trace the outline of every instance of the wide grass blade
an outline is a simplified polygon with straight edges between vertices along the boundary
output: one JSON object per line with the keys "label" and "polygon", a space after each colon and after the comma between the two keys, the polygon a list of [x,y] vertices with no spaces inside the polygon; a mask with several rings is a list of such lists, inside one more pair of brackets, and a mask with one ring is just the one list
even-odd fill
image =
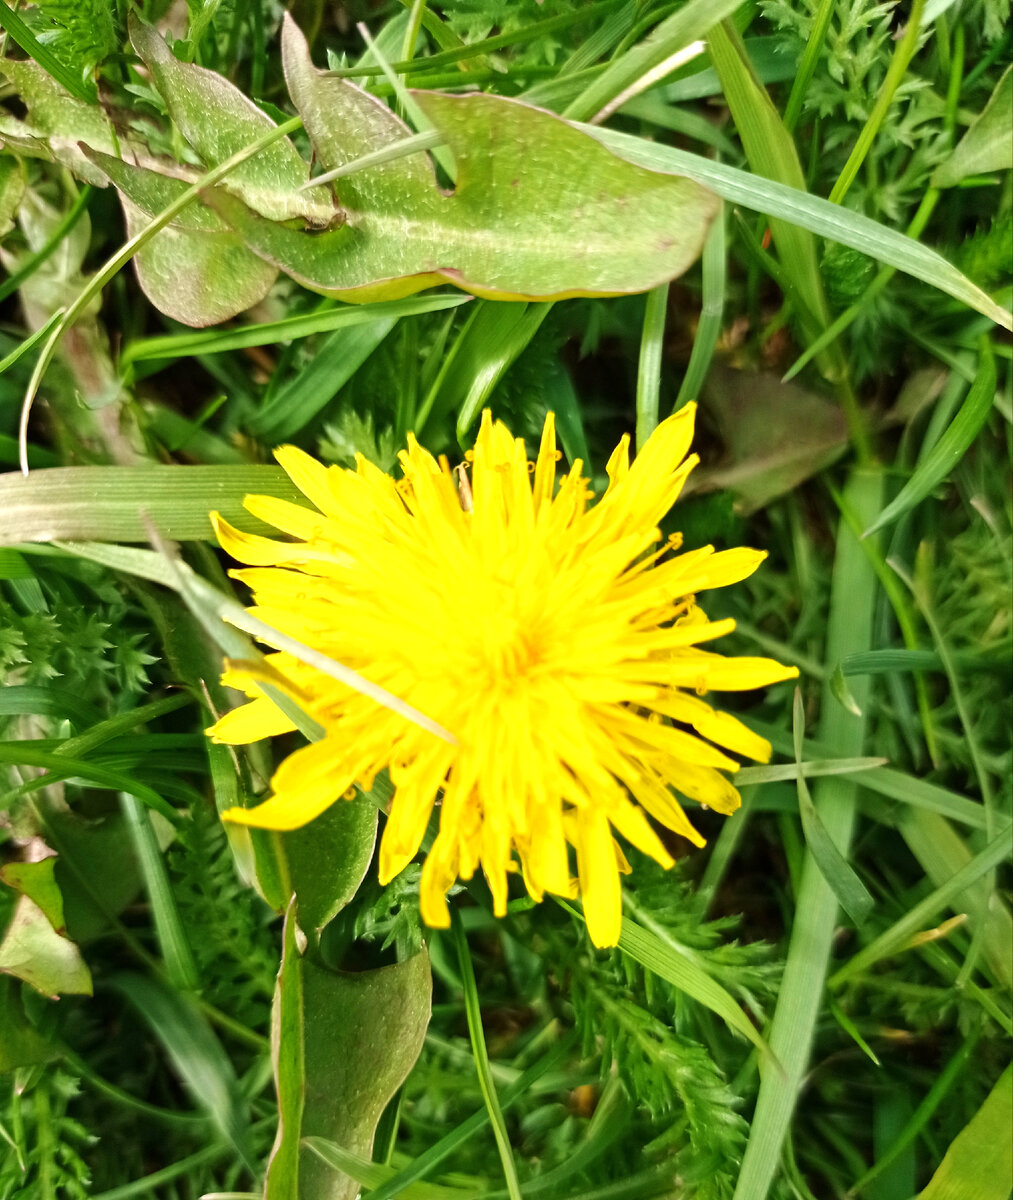
{"label": "wide grass blade", "polygon": [[26,477],[12,471],[0,476],[0,544],[58,541],[148,542],[149,520],[165,536],[174,540],[215,540],[208,513],[215,511],[244,531],[270,534],[276,531],[251,517],[241,504],[247,494],[262,494],[297,502],[305,499],[279,466],[181,466],[152,464],[144,467],[67,467],[39,470]]}
{"label": "wide grass blade", "polygon": [[[792,932],[781,990],[769,1033],[770,1049],[784,1070],[763,1072],[754,1116],[734,1200],[765,1200],[776,1173],[808,1062],[823,997],[832,939],[838,915],[838,899],[827,883],[811,850],[805,855]],[[856,537],[842,519],[839,527],[825,655],[828,664],[870,648],[876,587],[874,573]],[[816,811],[841,854],[847,856],[856,815],[857,785],[847,777],[832,777],[821,781],[815,796]],[[841,708],[825,682],[821,700],[820,737],[840,756],[860,755],[865,737],[865,719]],[[860,470],[854,473],[846,490],[850,504],[870,521],[880,507],[883,483],[881,474]],[[863,712],[868,712],[869,681],[864,677],[856,681],[856,694]]]}

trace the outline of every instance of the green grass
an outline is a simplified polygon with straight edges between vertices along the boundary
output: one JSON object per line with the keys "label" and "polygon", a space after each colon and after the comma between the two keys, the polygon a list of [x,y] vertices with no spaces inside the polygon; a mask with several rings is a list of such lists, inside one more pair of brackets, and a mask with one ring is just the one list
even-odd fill
{"label": "green grass", "polygon": [[[225,132],[256,102],[248,134],[214,157],[162,75],[140,70],[120,0],[89,0],[90,28],[64,3],[0,7],[4,57],[37,61],[0,78],[0,532],[0,1200],[191,1200],[213,1194],[291,1200],[376,1197],[679,1200],[1007,1200],[1013,1183],[1004,1146],[1013,1012],[1011,657],[1013,382],[1010,330],[1013,181],[1005,71],[1010,42],[1008,6],[832,4],[489,0],[294,8],[316,64],[353,80],[411,122],[400,143],[352,152],[337,169],[338,194],[385,199],[369,182],[431,152],[448,185],[456,163],[405,85],[525,100],[576,122],[572,179],[598,144],[645,170],[685,175],[723,198],[695,263],[682,276],[620,295],[472,298],[450,286],[352,304],[311,293],[283,270],[265,293],[263,264],[204,202],[261,188],[301,217],[273,218],[269,239],[288,236],[317,217],[327,187],[293,188],[314,150],[284,86],[277,4],[191,4],[175,57],[221,75]],[[218,682],[223,656],[250,659],[258,632],[206,522],[211,507],[236,520],[247,491],[293,494],[269,453],[282,440],[345,467],[359,454],[391,471],[409,432],[458,463],[487,406],[535,451],[546,411],[553,411],[564,457],[602,488],[607,457],[623,432],[641,447],[659,420],[697,400],[699,472],[663,527],[693,545],[757,545],[770,557],[750,580],[702,599],[710,618],[737,618],[724,653],[769,654],[801,666],[797,706],[790,683],[728,698],[727,706],[774,744],[774,765],[743,768],[743,808],[732,818],[694,811],[708,848],[671,840],[678,864],[668,874],[631,852],[620,947],[597,952],[570,902],[531,904],[518,880],[501,920],[480,877],[454,892],[451,932],[420,925],[417,863],[381,889],[372,845],[392,788],[383,774],[357,802],[354,828],[322,818],[303,836],[223,826],[217,814],[257,796],[303,733],[232,750],[202,733],[234,700]],[[106,155],[174,167],[179,178],[125,227],[115,190],[75,143],[90,140]],[[155,306],[199,278],[198,306],[249,294],[255,307],[206,328],[186,328]],[[323,924],[303,931],[281,921],[294,885]],[[565,205],[568,189],[545,186],[543,204]],[[158,23],[166,5],[146,0],[139,15]],[[546,272],[570,271],[545,248]],[[307,738],[321,730],[291,708]],[[699,206],[671,219],[704,223]]]}

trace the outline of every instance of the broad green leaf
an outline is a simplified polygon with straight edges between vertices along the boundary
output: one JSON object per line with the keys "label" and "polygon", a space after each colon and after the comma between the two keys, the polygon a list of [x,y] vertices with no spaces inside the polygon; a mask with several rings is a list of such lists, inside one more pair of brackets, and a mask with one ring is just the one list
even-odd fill
{"label": "broad green leaf", "polygon": [[[505,299],[528,299],[641,291],[680,274],[695,260],[717,206],[713,196],[692,183],[635,169],[600,150],[559,118],[519,102],[477,93],[462,97],[422,91],[413,97],[455,158],[458,183],[450,196],[440,190],[428,160],[420,154],[347,176],[337,184],[338,199],[347,219],[343,228],[312,236],[268,222],[222,191],[208,199],[252,248],[306,286],[325,294],[364,301],[405,295],[447,280],[474,294]],[[324,169],[332,169],[411,134],[387,107],[349,83],[313,69],[305,40],[292,21],[286,18],[282,50],[290,90]]]}
{"label": "broad green leaf", "polygon": [[292,885],[298,900],[298,916],[301,926],[307,929],[321,929],[354,897],[369,867],[375,843],[379,812],[375,803],[360,793],[351,798],[339,800],[307,826],[281,835],[282,846],[288,859]]}
{"label": "broad green leaf", "polygon": [[10,231],[25,190],[25,170],[21,160],[12,155],[0,154],[0,238]]}
{"label": "broad green leaf", "polygon": [[[171,118],[207,167],[217,166],[274,127],[274,122],[235,86],[214,71],[177,60],[158,31],[131,15],[129,29],[132,43],[150,71],[153,82],[165,101]],[[323,189],[300,192],[298,187],[309,179],[309,166],[286,137],[235,168],[221,184],[224,189],[240,196],[253,210],[272,220],[299,219],[315,230],[335,224],[338,214],[330,194]]]}
{"label": "broad green leaf", "polygon": [[1013,1124],[1013,1067],[1007,1067],[976,1114],[950,1145],[942,1162],[927,1186],[916,1200],[1007,1200],[1013,1187],[1013,1138],[1009,1135]]}
{"label": "broad green leaf", "polygon": [[16,904],[13,917],[0,943],[0,972],[19,978],[52,999],[64,994],[92,994],[91,974],[76,944],[57,931],[41,908],[24,893]]}
{"label": "broad green leaf", "polygon": [[32,900],[42,911],[56,932],[63,937],[66,933],[63,904],[63,898],[55,878],[56,858],[51,856],[41,860],[29,862],[13,861],[0,868],[0,881]]}
{"label": "broad green leaf", "polygon": [[932,186],[938,188],[952,187],[968,176],[1013,168],[1013,67],[1008,67],[999,81],[983,111],[973,122],[953,151],[949,159],[937,168],[931,180]]}
{"label": "broad green leaf", "polygon": [[78,145],[78,141],[111,154],[116,153],[116,141],[110,122],[101,106],[86,103],[74,96],[35,61],[5,58],[0,63],[0,73],[10,81],[28,111],[23,121],[0,109],[0,138],[11,149],[23,154],[61,163],[69,168],[79,177],[97,186],[104,187],[107,179],[91,165]]}
{"label": "broad green leaf", "polygon": [[863,536],[868,536],[890,524],[917,505],[948,477],[971,445],[985,423],[994,403],[996,390],[996,370],[994,356],[987,339],[983,338],[980,368],[963,404],[951,423],[892,502],[885,507]]}
{"label": "broad green leaf", "polygon": [[[140,287],[159,310],[181,323],[198,327],[224,321],[259,302],[268,293],[278,271],[249,251],[231,228],[205,206],[191,203],[172,223],[155,234],[133,257]],[[87,150],[88,159],[106,174],[119,191],[129,238],[135,237],[165,208],[187,190],[194,179],[177,179],[147,170],[93,150]]]}
{"label": "broad green leaf", "polygon": [[272,534],[277,532],[251,517],[242,507],[243,496],[254,492],[299,502],[303,497],[280,468],[271,466],[175,466],[151,465],[142,467],[69,467],[34,471],[28,477],[12,472],[0,475],[0,544],[64,540],[147,542],[149,537],[145,516],[163,536],[177,540],[214,540],[208,514],[214,509],[244,531]]}
{"label": "broad green leaf", "polygon": [[249,1141],[249,1120],[246,1103],[241,1093],[232,1063],[207,1019],[191,996],[152,978],[135,973],[121,972],[109,977],[105,983],[121,992],[160,1043],[195,1101],[211,1118],[250,1170],[254,1170]]}
{"label": "broad green leaf", "polygon": [[0,1075],[19,1068],[41,1064],[58,1057],[61,1053],[59,1045],[51,1038],[44,1037],[28,1019],[22,1002],[20,985],[12,978],[0,976]]}
{"label": "broad green leaf", "polygon": [[271,1026],[271,1050],[278,1104],[278,1129],[267,1165],[264,1200],[299,1200],[299,1142],[305,1098],[305,1069],[302,967],[298,948],[295,901],[293,897],[286,913],[283,932],[281,963],[275,986]]}
{"label": "broad green leaf", "polygon": [[581,124],[581,128],[622,157],[657,171],[669,171],[695,179],[729,202],[794,224],[828,239],[846,245],[937,288],[1005,328],[1013,330],[1013,314],[1003,308],[945,258],[921,242],[861,214],[805,192],[704,157],[607,128]]}
{"label": "broad green leaf", "polygon": [[[358,974],[336,974],[302,960],[305,1085],[305,1103],[300,1136],[325,1138],[351,1153],[369,1160],[376,1127],[382,1112],[411,1069],[421,1049],[430,1017],[431,980],[428,956],[425,950],[403,963]],[[313,1154],[302,1152],[299,1163],[301,1195],[336,1200],[353,1200],[360,1190],[356,1180],[336,1174]]]}

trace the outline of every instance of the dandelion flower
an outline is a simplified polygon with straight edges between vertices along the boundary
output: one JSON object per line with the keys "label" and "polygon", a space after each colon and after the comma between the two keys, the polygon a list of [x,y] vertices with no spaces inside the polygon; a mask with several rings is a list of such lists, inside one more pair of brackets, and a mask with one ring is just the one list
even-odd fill
{"label": "dandelion flower", "polygon": [[[448,741],[285,652],[269,654],[265,670],[324,728],[323,738],[291,753],[272,777],[272,796],[256,808],[228,810],[228,820],[281,831],[301,826],[387,767],[394,790],[380,849],[380,882],[391,880],[416,856],[436,805],[439,831],[423,863],[421,916],[433,928],[448,925],[447,891],[482,867],[499,916],[506,911],[509,873],[520,870],[530,896],[581,896],[590,936],[599,947],[617,943],[621,919],[620,873],[629,869],[615,834],[667,867],[674,863],[658,827],[703,845],[674,792],[726,814],[736,810],[740,796],[724,774],[738,769],[733,753],[766,762],[771,746],[730,715],[717,712],[700,697],[711,691],[753,689],[798,674],[768,658],[724,657],[702,648],[733,629],[733,620],[710,621],[696,604],[696,593],[741,581],[766,557],[751,549],[681,551],[678,537],[664,542],[658,527],[698,459],[690,455],[695,409],[691,404],[659,425],[631,465],[625,435],[607,464],[608,487],[595,504],[578,459],[557,485],[554,418],[548,414],[535,463],[529,463],[523,442],[485,412],[474,448],[456,471],[409,438],[397,481],[360,456],[355,470],[324,466],[293,446],[280,447],[275,457],[315,509],[264,496],[247,496],[246,509],[290,538],[283,541],[241,533],[212,513],[220,544],[249,568],[233,573],[255,593],[253,613],[267,624],[361,673],[450,732]],[[246,692],[251,702],[228,713],[208,731],[219,742],[243,744],[295,728],[257,685],[265,676],[232,666],[223,681]]]}

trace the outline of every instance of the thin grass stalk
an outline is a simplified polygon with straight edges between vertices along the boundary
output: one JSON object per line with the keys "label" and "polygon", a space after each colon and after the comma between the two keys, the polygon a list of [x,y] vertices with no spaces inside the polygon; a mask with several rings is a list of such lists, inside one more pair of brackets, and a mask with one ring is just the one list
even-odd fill
{"label": "thin grass stalk", "polygon": [[483,1031],[480,1000],[470,951],[459,914],[454,910],[452,914],[452,929],[464,994],[466,1014],[478,1080],[489,1116],[501,1162],[510,1200],[521,1200],[521,1193],[508,1132],[496,1092]]}
{"label": "thin grass stalk", "polygon": [[[764,1070],[753,1120],[734,1200],[765,1200],[776,1172],[809,1059],[824,993],[831,945],[838,917],[838,900],[820,872],[812,853],[806,850],[782,987],[768,1037],[771,1049],[783,1071]],[[854,532],[843,519],[839,524],[825,656],[830,669],[822,691],[819,738],[842,757],[862,754],[867,718],[847,711],[834,697],[828,681],[834,665],[850,654],[870,650],[876,582],[874,572]],[[843,855],[847,857],[855,821],[858,784],[841,776],[823,779],[815,790],[814,802],[821,821]],[[873,519],[882,505],[883,477],[879,472],[856,468],[845,491],[848,503],[857,512]],[[855,697],[863,713],[867,713],[871,681],[868,676],[855,680]]]}
{"label": "thin grass stalk", "polygon": [[168,979],[173,986],[188,991],[197,991],[201,985],[200,976],[169,881],[164,859],[147,807],[132,794],[120,792],[120,803],[138,859],[153,918],[156,936]]}
{"label": "thin grass stalk", "polygon": [[647,292],[640,347],[636,394],[636,449],[640,451],[658,423],[661,368],[669,288],[667,282]]}
{"label": "thin grass stalk", "polygon": [[723,320],[726,289],[727,270],[725,209],[723,205],[711,226],[702,253],[702,295],[701,312],[687,368],[673,410],[678,411],[688,402],[698,398],[710,368]]}
{"label": "thin grass stalk", "polygon": [[904,37],[897,46],[875,105],[844,167],[829,196],[831,202],[840,203],[853,183],[877,135],[917,48],[925,0],[914,0]]}
{"label": "thin grass stalk", "polygon": [[812,25],[789,96],[783,118],[783,124],[789,133],[793,133],[801,113],[807,90],[814,74],[826,37],[832,15],[836,5],[836,0],[820,0],[820,5]]}

